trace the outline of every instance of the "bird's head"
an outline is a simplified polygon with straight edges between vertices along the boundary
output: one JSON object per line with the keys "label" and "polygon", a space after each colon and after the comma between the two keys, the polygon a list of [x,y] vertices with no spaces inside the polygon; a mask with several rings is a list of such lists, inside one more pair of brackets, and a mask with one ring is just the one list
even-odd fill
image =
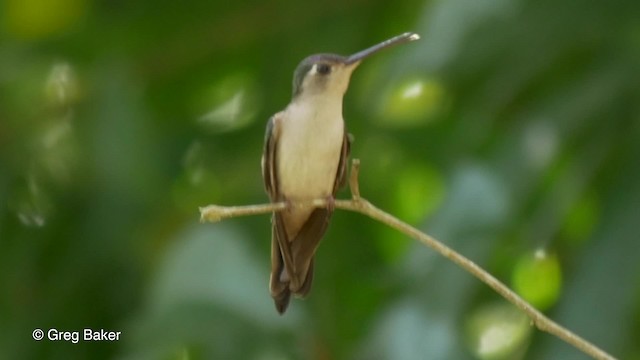
{"label": "bird's head", "polygon": [[405,33],[361,51],[349,56],[344,56],[333,54],[318,54],[307,57],[298,65],[294,73],[293,86],[293,99],[303,96],[343,96],[347,89],[351,75],[363,59],[381,50],[396,44],[403,43],[419,39],[418,35],[414,33]]}

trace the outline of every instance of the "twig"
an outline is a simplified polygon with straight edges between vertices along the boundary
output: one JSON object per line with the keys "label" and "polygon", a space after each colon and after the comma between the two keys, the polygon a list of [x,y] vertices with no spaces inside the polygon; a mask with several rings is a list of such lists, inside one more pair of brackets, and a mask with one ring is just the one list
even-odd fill
{"label": "twig", "polygon": [[359,179],[360,159],[352,159],[352,165],[350,175],[349,184],[352,195],[352,200],[359,200],[360,198],[359,183],[358,179]]}
{"label": "twig", "polygon": [[[615,360],[615,358],[591,343],[552,320],[543,314],[492,275],[462,255],[430,236],[389,214],[379,209],[360,196],[358,182],[359,160],[354,159],[352,164],[351,175],[349,182],[352,194],[352,200],[335,200],[335,207],[340,209],[358,212],[387,225],[419,241],[460,266],[493,289],[508,301],[526,313],[536,327],[540,330],[556,336],[579,350],[595,359],[604,360]],[[324,207],[328,205],[326,199],[317,199],[312,201],[289,204],[283,202],[255,205],[229,207],[213,205],[200,208],[201,222],[215,222],[232,217],[261,214],[284,210],[289,206],[312,207]]]}

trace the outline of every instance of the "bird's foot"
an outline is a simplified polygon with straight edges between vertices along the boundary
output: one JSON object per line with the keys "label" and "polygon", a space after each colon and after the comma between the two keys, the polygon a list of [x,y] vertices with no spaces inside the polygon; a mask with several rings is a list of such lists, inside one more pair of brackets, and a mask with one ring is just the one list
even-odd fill
{"label": "bird's foot", "polygon": [[335,209],[335,197],[332,195],[330,195],[325,198],[326,203],[326,207],[329,213],[332,213]]}
{"label": "bird's foot", "polygon": [[285,210],[288,212],[290,212],[292,211],[294,207],[294,203],[289,199],[284,199],[285,206],[286,206]]}

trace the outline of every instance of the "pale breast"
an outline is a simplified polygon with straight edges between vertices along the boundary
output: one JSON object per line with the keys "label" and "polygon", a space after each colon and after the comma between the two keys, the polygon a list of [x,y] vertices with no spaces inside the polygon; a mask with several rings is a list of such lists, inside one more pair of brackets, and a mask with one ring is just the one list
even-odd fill
{"label": "pale breast", "polygon": [[324,111],[311,114],[295,109],[290,109],[281,130],[281,137],[278,142],[278,176],[280,191],[287,198],[292,200],[311,199],[329,196],[333,190],[344,134],[344,125],[340,111],[331,113]]}

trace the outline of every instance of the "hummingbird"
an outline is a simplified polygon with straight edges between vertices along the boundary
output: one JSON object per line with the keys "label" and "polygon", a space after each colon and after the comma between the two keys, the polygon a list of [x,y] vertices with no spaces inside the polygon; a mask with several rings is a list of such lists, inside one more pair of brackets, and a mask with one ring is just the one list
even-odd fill
{"label": "hummingbird", "polygon": [[334,208],[333,203],[336,192],[345,185],[347,177],[347,163],[350,151],[350,139],[342,116],[343,96],[347,90],[352,73],[366,57],[391,46],[419,39],[419,35],[409,32],[397,36],[349,56],[325,53],[312,55],[301,61],[294,72],[292,99],[286,108],[272,116],[267,123],[262,160],[262,173],[266,192],[272,202],[284,201],[289,203],[324,198],[328,204],[326,208],[292,207],[272,214],[271,271],[269,289],[277,310],[281,315],[286,311],[292,294],[303,298],[310,290],[313,278],[314,258],[319,243],[325,233]]}

